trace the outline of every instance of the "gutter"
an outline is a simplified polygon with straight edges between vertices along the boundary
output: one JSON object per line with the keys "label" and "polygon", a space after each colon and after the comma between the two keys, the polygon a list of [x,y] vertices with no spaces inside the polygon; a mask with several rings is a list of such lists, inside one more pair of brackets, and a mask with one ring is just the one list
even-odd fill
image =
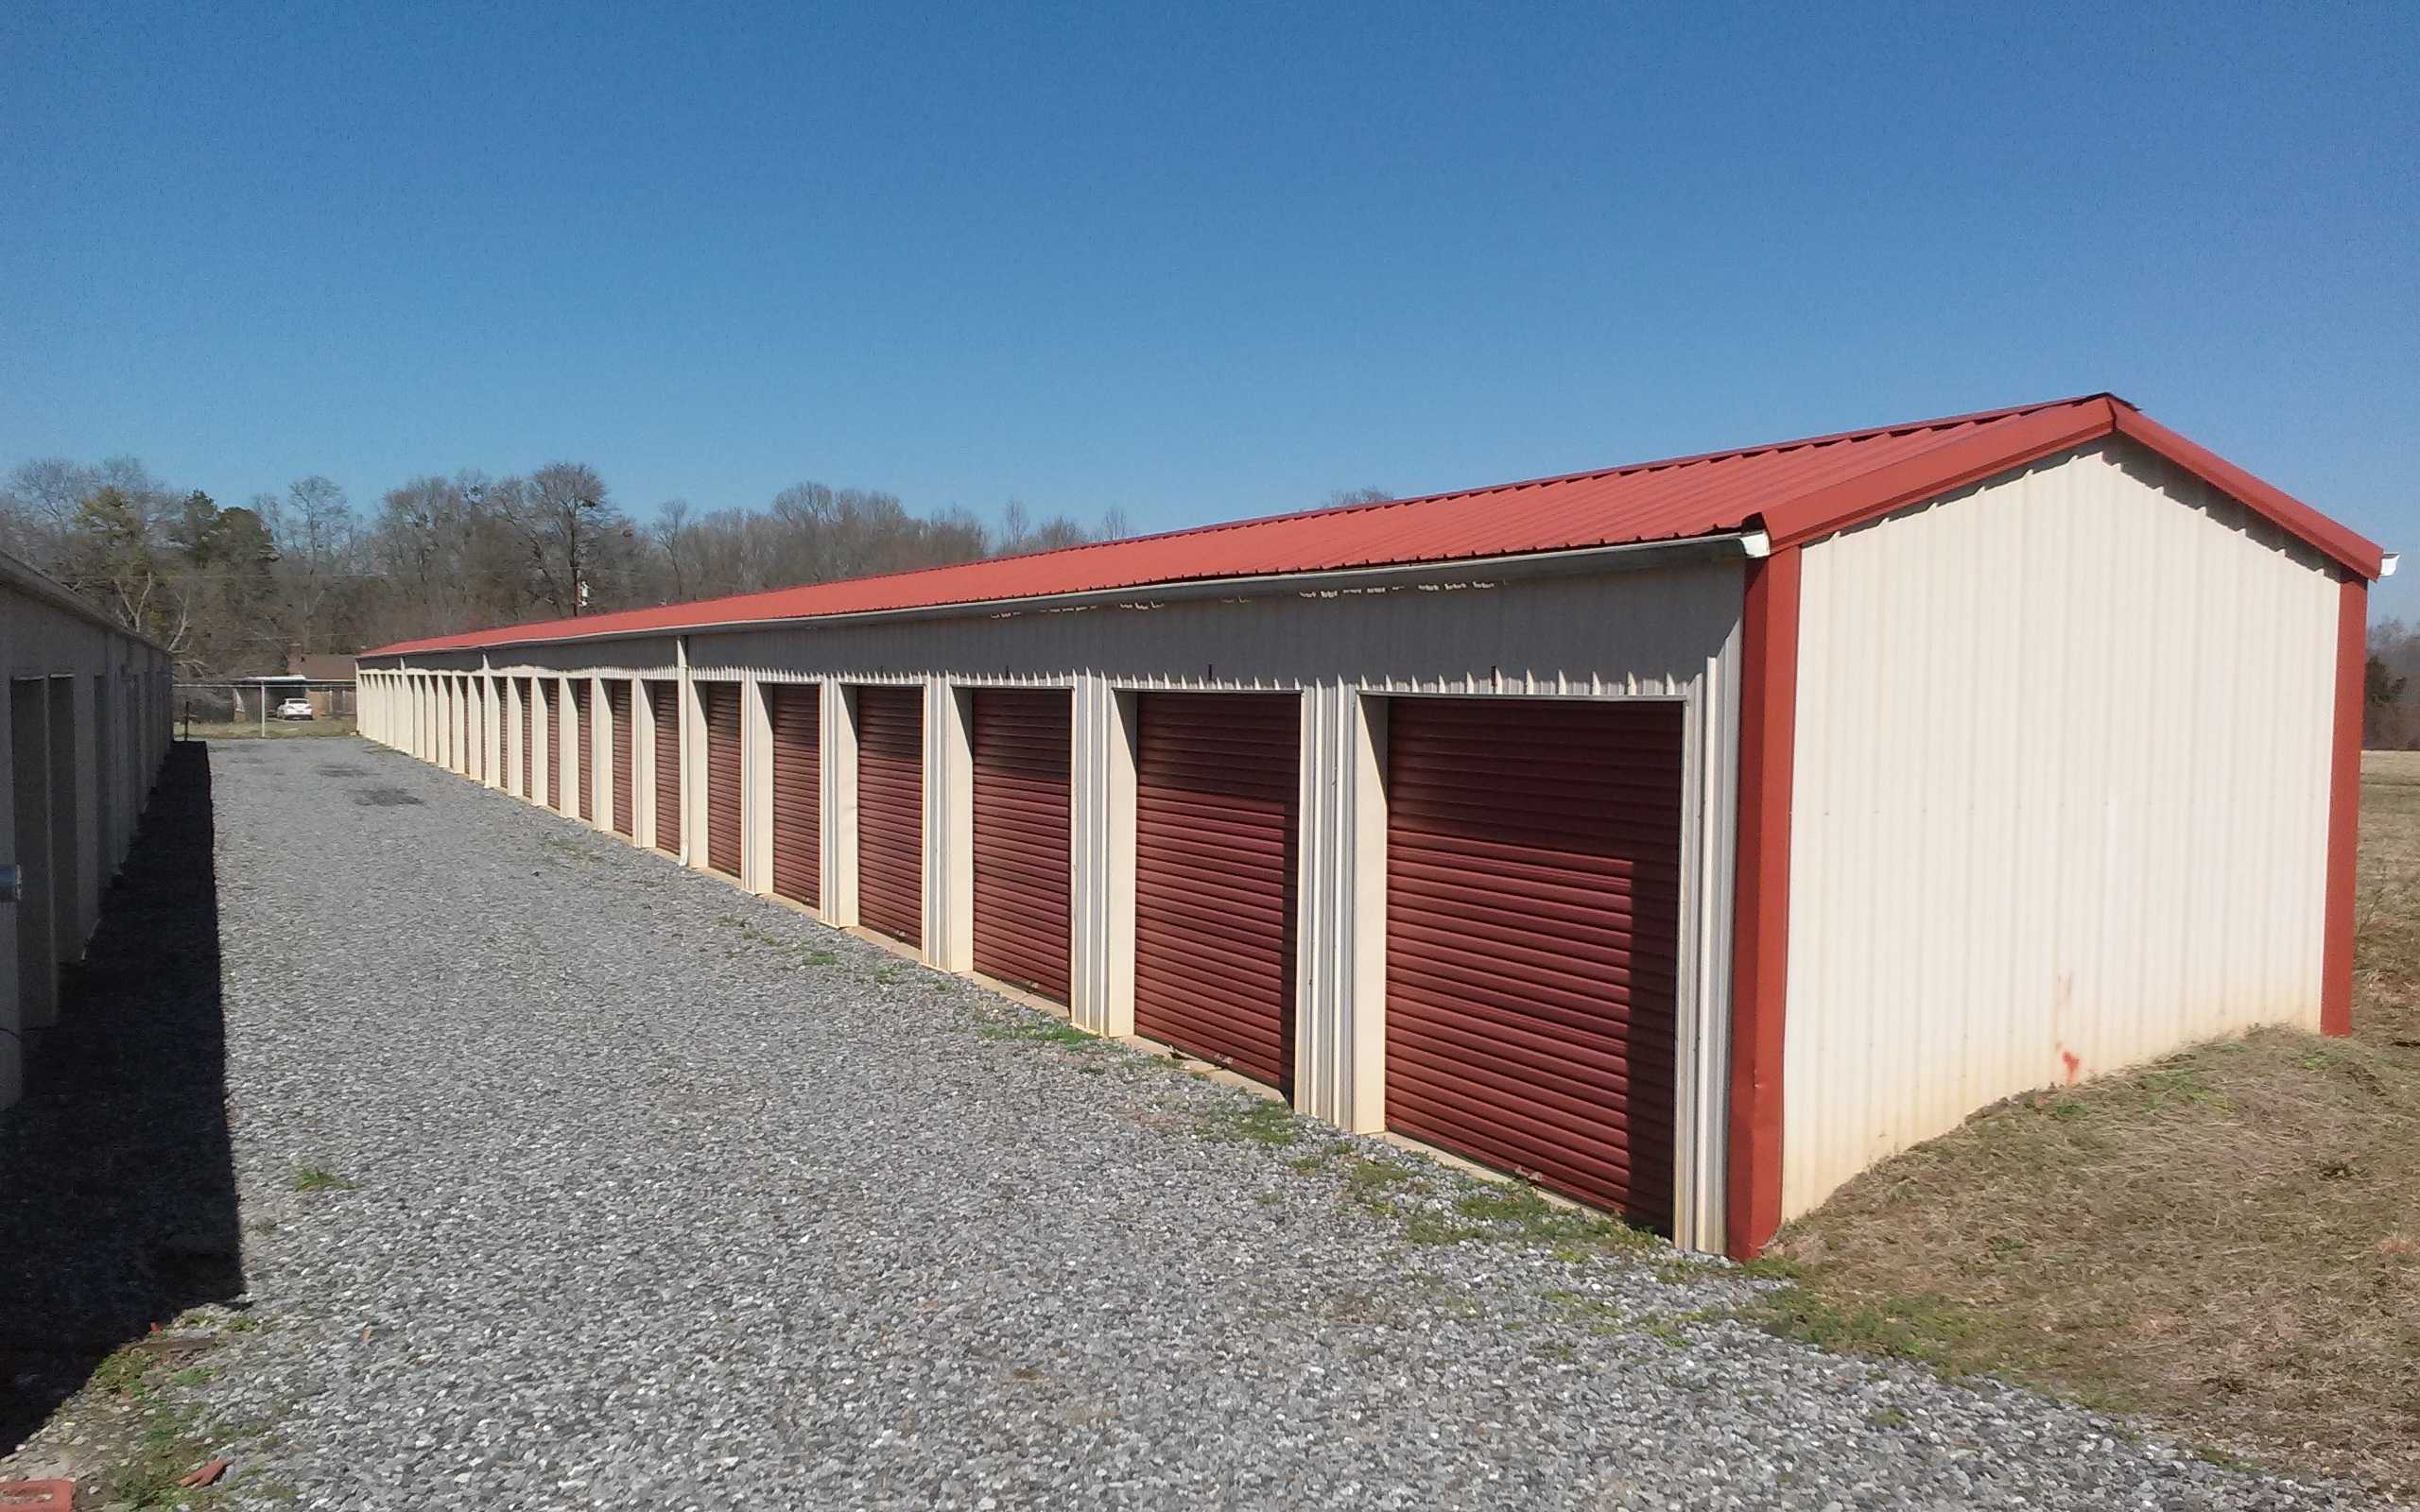
{"label": "gutter", "polygon": [[1217,598],[1246,599],[1290,593],[1307,596],[1470,582],[1476,576],[1550,577],[1599,570],[1657,565],[1668,558],[1719,558],[1733,554],[1755,559],[1771,553],[1766,531],[1754,529],[1663,541],[1318,572],[1254,575],[894,609],[682,624],[406,651],[364,653],[365,658],[471,655],[512,648],[709,633],[946,618],[1001,618],[1022,613],[1064,611],[1105,607],[1154,607],[1162,603]]}

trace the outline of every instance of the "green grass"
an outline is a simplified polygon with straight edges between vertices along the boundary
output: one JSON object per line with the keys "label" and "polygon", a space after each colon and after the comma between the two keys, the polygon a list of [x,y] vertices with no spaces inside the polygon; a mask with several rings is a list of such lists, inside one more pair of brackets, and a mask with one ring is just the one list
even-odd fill
{"label": "green grass", "polygon": [[1461,1216],[1486,1227],[1487,1236],[1509,1242],[1539,1246],[1565,1260],[1578,1260],[1603,1253],[1649,1253],[1662,1247],[1662,1240],[1609,1215],[1555,1202],[1530,1187],[1507,1184],[1485,1186],[1465,1194],[1454,1204]]}
{"label": "green grass", "polygon": [[1364,1158],[1354,1158],[1346,1167],[1345,1185],[1348,1195],[1366,1204],[1380,1198],[1380,1194],[1394,1188],[1416,1182],[1418,1178],[1415,1174],[1394,1164]]}
{"label": "green grass", "polygon": [[145,1387],[147,1373],[158,1359],[156,1352],[130,1345],[118,1349],[103,1359],[88,1379],[88,1385],[111,1395],[124,1397],[134,1396]]}
{"label": "green grass", "polygon": [[1258,1099],[1247,1101],[1238,1098],[1203,1112],[1197,1118],[1196,1126],[1204,1138],[1220,1143],[1244,1143],[1271,1148],[1289,1146],[1301,1136],[1301,1120],[1283,1104]]}
{"label": "green grass", "polygon": [[197,1414],[192,1408],[153,1408],[139,1433],[134,1457],[108,1478],[106,1497],[111,1504],[144,1512],[161,1508],[198,1508],[218,1505],[223,1500],[217,1487],[191,1489],[181,1486],[178,1481],[210,1458],[210,1446],[195,1433]]}
{"label": "green grass", "polygon": [[322,1167],[310,1166],[298,1169],[292,1179],[292,1190],[298,1193],[348,1192],[357,1190],[359,1183]]}
{"label": "green grass", "polygon": [[1105,1043],[1100,1039],[1063,1022],[1037,1017],[1032,1019],[979,1022],[977,1027],[977,1037],[990,1040],[1047,1044],[1077,1049],[1092,1048]]}
{"label": "green grass", "polygon": [[1691,1326],[1728,1319],[1736,1315],[1735,1310],[1726,1306],[1709,1306],[1683,1313],[1651,1316],[1639,1326],[1639,1332],[1675,1349],[1684,1347],[1689,1342],[1686,1330]]}

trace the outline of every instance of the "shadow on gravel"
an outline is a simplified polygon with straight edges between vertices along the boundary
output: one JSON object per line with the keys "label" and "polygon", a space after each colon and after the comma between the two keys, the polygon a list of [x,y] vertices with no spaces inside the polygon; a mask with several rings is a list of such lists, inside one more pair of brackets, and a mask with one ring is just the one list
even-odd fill
{"label": "shadow on gravel", "polygon": [[223,1037],[210,770],[205,744],[175,743],[125,867],[110,889],[85,961],[62,973],[60,1023],[30,1045],[23,1100],[0,1115],[0,1454],[13,1450],[80,1385],[102,1357],[189,1306],[240,1296],[243,1286],[236,1200],[223,1096]]}

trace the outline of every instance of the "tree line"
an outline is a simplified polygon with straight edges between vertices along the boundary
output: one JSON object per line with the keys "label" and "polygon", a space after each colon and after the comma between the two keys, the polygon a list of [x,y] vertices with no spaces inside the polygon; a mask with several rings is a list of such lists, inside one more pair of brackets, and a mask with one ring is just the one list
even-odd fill
{"label": "tree line", "polygon": [[2364,746],[2374,749],[2420,749],[2420,628],[2409,627],[2401,619],[2389,619],[2370,627],[2366,668]]}
{"label": "tree line", "polygon": [[567,461],[500,478],[473,470],[414,477],[360,511],[334,481],[313,474],[234,506],[159,479],[134,458],[91,464],[48,458],[20,464],[0,486],[0,549],[50,575],[173,652],[180,677],[200,679],[284,671],[289,653],[354,653],[369,645],[500,624],[659,604],[1072,545],[1128,533],[1117,510],[1088,526],[1060,514],[1037,519],[1014,502],[990,523],[960,507],[918,514],[889,492],[802,482],[761,507],[700,510],[678,499],[634,520],[592,466]]}

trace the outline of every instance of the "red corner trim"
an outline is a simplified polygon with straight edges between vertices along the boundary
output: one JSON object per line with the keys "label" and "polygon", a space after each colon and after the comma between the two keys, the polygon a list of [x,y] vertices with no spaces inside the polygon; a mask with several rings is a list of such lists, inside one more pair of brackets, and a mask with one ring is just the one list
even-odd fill
{"label": "red corner trim", "polygon": [[1775,547],[1796,544],[1983,480],[2017,466],[2110,434],[2119,406],[2104,396],[2080,404],[2057,407],[1968,432],[1954,432],[1938,446],[1769,507],[1763,516]]}
{"label": "red corner trim", "polygon": [[2382,547],[2122,403],[2114,407],[2117,431],[2206,481],[2363,579],[2376,581],[2383,568]]}
{"label": "red corner trim", "polygon": [[2327,844],[2320,1029],[2328,1036],[2345,1036],[2351,1033],[2358,875],[2360,790],[2366,652],[2367,582],[2356,576],[2341,581]]}
{"label": "red corner trim", "polygon": [[1750,567],[1743,611],[1739,759],[1725,1228],[1727,1252],[1737,1259],[1753,1258],[1772,1236],[1780,1223],[1784,1040],[1795,702],[1802,553],[1787,546]]}

